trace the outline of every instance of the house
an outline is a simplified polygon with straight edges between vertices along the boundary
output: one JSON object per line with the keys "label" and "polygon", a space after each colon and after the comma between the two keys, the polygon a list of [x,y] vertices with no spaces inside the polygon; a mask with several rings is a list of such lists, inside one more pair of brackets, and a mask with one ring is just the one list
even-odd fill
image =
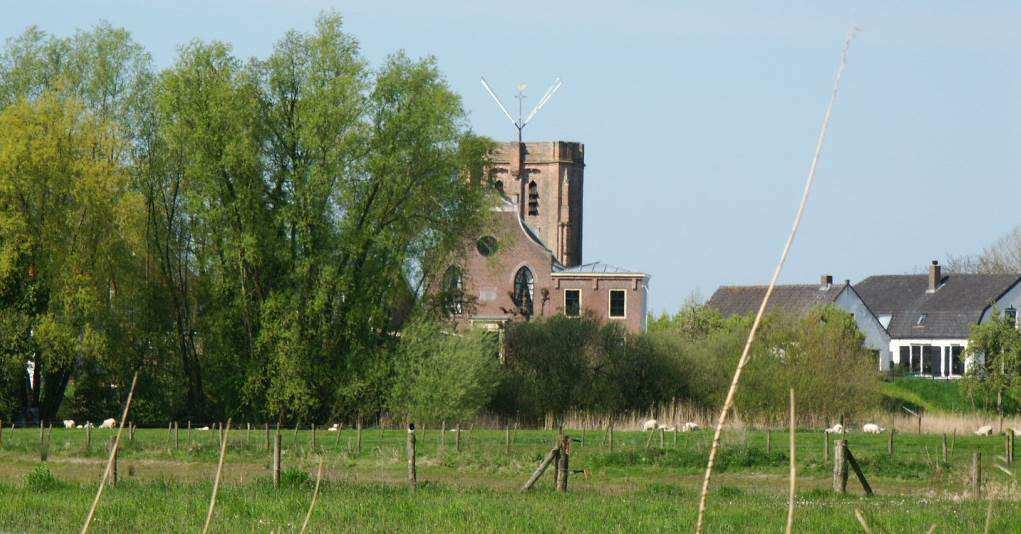
{"label": "house", "polygon": [[[775,285],[766,309],[767,313],[778,313],[801,317],[814,307],[830,305],[838,307],[852,315],[859,329],[865,338],[865,346],[877,354],[880,368],[888,367],[891,356],[890,351],[890,339],[886,330],[877,317],[848,280],[834,285],[832,275],[823,275],[818,284]],[[722,286],[716,290],[705,305],[726,317],[736,315],[753,315],[757,313],[767,289],[763,284],[754,286]]]}
{"label": "house", "polygon": [[483,233],[466,246],[460,262],[448,267],[442,277],[441,292],[449,298],[443,308],[460,325],[474,325],[495,330],[502,329],[508,322],[558,314],[574,317],[587,313],[609,322],[619,322],[631,333],[646,329],[649,274],[600,262],[582,263],[582,195],[584,179],[584,145],[574,142],[503,143],[492,155],[485,186],[494,188],[497,200],[492,209],[491,223]]}
{"label": "house", "polygon": [[909,374],[938,378],[960,378],[974,363],[965,355],[972,326],[988,320],[996,309],[1017,321],[1017,310],[1021,303],[1021,274],[971,274],[943,273],[938,261],[932,260],[927,274],[911,275],[882,275],[869,277],[853,286],[889,333],[889,351],[892,356],[891,365],[883,368],[890,371],[892,365]]}

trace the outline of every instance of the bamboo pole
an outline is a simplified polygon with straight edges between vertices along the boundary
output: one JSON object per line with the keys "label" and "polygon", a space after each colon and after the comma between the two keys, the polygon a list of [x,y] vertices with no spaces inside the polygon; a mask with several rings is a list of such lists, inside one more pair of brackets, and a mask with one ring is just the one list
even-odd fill
{"label": "bamboo pole", "polygon": [[136,371],[133,378],[131,387],[127,398],[118,430],[115,436],[114,446],[113,450],[108,459],[107,465],[101,478],[97,492],[82,528],[81,533],[86,534],[90,527],[108,477],[111,469],[111,465],[114,461],[117,447],[119,443],[120,436],[129,413],[131,403],[137,382],[138,372]]}
{"label": "bamboo pole", "polygon": [[221,425],[222,433],[219,458],[213,486],[210,504],[204,526],[203,530],[203,534],[208,532],[214,512],[218,494],[225,454],[231,422],[231,418],[228,418],[225,428]]}
{"label": "bamboo pole", "polygon": [[749,359],[750,350],[761,322],[770,297],[774,289],[798,230],[806,207],[820,157],[834,103],[836,99],[846,62],[848,50],[857,28],[851,28],[844,43],[830,100],[826,110],[802,197],[793,225],[753,323],[743,350],[736,367],[735,372],[717,422],[701,491],[696,526],[696,534],[702,534],[704,526],[704,519],[712,473],[724,424],[733,404],[741,374]]}
{"label": "bamboo pole", "polygon": [[796,418],[795,395],[794,389],[790,388],[790,427],[789,431],[790,437],[789,465],[790,469],[789,494],[789,499],[788,512],[786,526],[786,534],[791,534],[793,530],[793,525],[797,478],[796,459]]}
{"label": "bamboo pole", "polygon": [[303,523],[300,533],[304,534],[307,530],[310,519],[318,497],[322,475],[324,460],[324,456],[321,454],[317,474],[316,483],[310,505]]}

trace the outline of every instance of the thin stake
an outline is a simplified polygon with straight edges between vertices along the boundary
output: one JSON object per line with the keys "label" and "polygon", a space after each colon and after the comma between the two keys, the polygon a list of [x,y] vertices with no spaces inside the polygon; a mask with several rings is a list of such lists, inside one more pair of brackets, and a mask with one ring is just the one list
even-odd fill
{"label": "thin stake", "polygon": [[318,497],[322,476],[324,460],[324,456],[321,455],[317,472],[317,476],[314,491],[310,505],[305,518],[300,533],[304,534],[307,530],[308,525]]}
{"label": "thin stake", "polygon": [[136,371],[133,378],[131,388],[128,395],[117,432],[115,437],[113,449],[110,454],[95,497],[82,528],[81,534],[86,534],[89,529],[106,483],[111,471],[111,466],[114,460],[121,433],[128,415],[136,384],[137,384],[138,372]]}
{"label": "thin stake", "polygon": [[793,225],[753,323],[741,356],[738,363],[716,426],[700,496],[696,528],[696,534],[702,534],[704,525],[704,518],[707,502],[709,486],[724,423],[733,404],[741,374],[748,361],[750,350],[770,298],[788,255],[801,222],[807,203],[822,150],[834,103],[836,99],[846,62],[849,47],[858,28],[852,27],[844,43],[830,100],[826,110],[807,178],[803,194]]}
{"label": "thin stake", "polygon": [[794,509],[795,505],[797,475],[796,464],[796,420],[795,393],[793,388],[790,388],[790,456],[789,460],[790,468],[789,502],[786,526],[786,534],[791,534],[793,530]]}
{"label": "thin stake", "polygon": [[225,428],[221,425],[222,435],[219,459],[217,469],[215,476],[210,504],[203,530],[203,534],[208,532],[215,508],[221,478],[222,470],[231,422],[229,417]]}

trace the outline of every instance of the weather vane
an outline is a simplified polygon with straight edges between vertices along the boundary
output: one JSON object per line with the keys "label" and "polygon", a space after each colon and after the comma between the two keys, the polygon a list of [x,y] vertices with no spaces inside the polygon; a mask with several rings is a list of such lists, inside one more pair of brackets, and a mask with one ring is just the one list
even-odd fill
{"label": "weather vane", "polygon": [[528,85],[521,83],[516,86],[517,92],[515,97],[518,101],[518,118],[514,119],[492,89],[485,78],[481,76],[481,82],[484,88],[497,104],[501,110],[517,129],[518,133],[518,142],[522,143],[522,132],[526,125],[534,118],[537,113],[551,98],[556,91],[564,84],[558,76],[537,104],[526,117],[523,114],[523,104],[525,97],[524,92]]}

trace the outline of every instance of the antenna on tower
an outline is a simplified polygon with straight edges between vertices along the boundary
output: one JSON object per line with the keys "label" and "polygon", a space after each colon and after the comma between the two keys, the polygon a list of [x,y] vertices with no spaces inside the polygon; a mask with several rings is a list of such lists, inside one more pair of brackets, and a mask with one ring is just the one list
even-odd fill
{"label": "antenna on tower", "polygon": [[507,118],[509,119],[518,131],[518,138],[519,144],[522,140],[522,132],[525,127],[535,116],[540,109],[551,99],[553,95],[563,84],[562,80],[558,76],[536,105],[527,116],[523,116],[523,102],[525,98],[524,92],[528,85],[521,83],[516,86],[517,93],[515,97],[518,101],[518,119],[513,118],[509,112],[483,76],[480,81],[487,92],[493,99]]}

